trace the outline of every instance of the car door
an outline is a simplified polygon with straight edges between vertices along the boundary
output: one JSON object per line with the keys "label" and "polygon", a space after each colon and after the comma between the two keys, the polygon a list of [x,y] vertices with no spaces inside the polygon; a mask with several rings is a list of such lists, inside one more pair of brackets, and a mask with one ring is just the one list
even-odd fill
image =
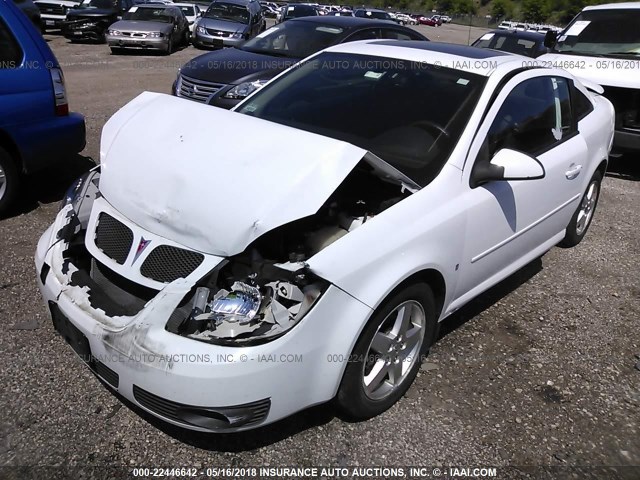
{"label": "car door", "polygon": [[[506,84],[491,106],[473,141],[464,169],[465,200],[468,210],[465,248],[456,297],[471,298],[532,260],[560,241],[580,198],[580,173],[588,158],[586,143],[577,130],[576,120],[572,116],[569,90],[570,80],[561,76],[551,76],[540,70],[532,70],[519,74]],[[505,148],[510,152],[521,152],[537,159],[545,170],[544,178],[532,180],[506,181],[491,181],[478,186],[472,186],[473,170],[483,163],[490,161],[496,153]]]}

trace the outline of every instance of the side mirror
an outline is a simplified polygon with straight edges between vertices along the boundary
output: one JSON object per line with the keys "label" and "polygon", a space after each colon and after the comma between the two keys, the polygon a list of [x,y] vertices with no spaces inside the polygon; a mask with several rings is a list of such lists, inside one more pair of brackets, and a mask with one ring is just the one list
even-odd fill
{"label": "side mirror", "polygon": [[483,161],[477,161],[472,171],[470,185],[474,188],[490,181],[507,181],[532,180],[544,178],[545,172],[543,165],[535,158],[521,152],[505,148],[498,151],[489,162]]}
{"label": "side mirror", "polygon": [[545,35],[544,40],[544,46],[550,49],[554,47],[556,43],[557,39],[557,34],[556,32],[552,30],[548,30]]}

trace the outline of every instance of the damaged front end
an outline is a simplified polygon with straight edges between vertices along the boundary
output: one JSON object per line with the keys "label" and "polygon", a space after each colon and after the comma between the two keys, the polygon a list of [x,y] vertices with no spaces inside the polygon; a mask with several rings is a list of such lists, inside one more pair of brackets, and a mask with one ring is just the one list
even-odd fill
{"label": "damaged front end", "polygon": [[222,345],[239,346],[260,344],[278,338],[302,320],[328,287],[329,283],[316,275],[309,268],[307,262],[311,257],[411,194],[412,190],[399,180],[390,178],[374,166],[362,161],[315,214],[283,225],[259,237],[241,253],[230,257],[199,282],[191,293],[191,313],[180,321],[169,322],[167,330],[198,340]]}
{"label": "damaged front end", "polygon": [[[258,237],[240,253],[224,258],[212,256],[211,268],[199,275],[194,270],[180,286],[183,293],[170,314],[163,319],[167,331],[193,340],[227,346],[245,346],[262,344],[280,337],[300,322],[329,287],[329,283],[315,274],[306,262],[317,253],[368,222],[415,191],[404,179],[391,176],[374,162],[362,160],[347,176],[315,214],[282,225]],[[119,237],[104,234],[105,229],[113,228],[113,219],[108,224],[101,213],[91,212],[95,202],[97,211],[107,204],[99,189],[100,171],[96,168],[73,184],[61,206],[66,222],[56,233],[55,242],[64,242],[59,275],[65,291],[76,303],[89,305],[94,317],[112,330],[125,326],[157,297],[173,279],[167,276],[164,283],[155,281],[145,285],[135,280],[144,270],[145,260],[137,261],[141,251],[146,248],[150,233],[135,231],[135,240],[122,255],[122,265],[107,258]],[[97,242],[99,232],[112,243]],[[118,350],[123,353],[130,349],[118,344]],[[156,271],[156,277],[165,278]],[[115,342],[111,335],[108,342]]]}

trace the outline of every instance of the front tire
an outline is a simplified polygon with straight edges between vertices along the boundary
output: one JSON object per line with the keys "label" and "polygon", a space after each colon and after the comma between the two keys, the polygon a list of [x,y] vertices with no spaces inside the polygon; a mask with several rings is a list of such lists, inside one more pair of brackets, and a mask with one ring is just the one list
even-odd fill
{"label": "front tire", "polygon": [[584,237],[590,225],[598,203],[602,178],[602,173],[597,171],[591,179],[576,211],[568,224],[564,239],[558,245],[565,248],[574,247],[580,243]]}
{"label": "front tire", "polygon": [[426,283],[415,283],[393,294],[378,307],[365,327],[353,350],[344,374],[336,399],[337,406],[351,418],[360,420],[370,418],[384,412],[400,399],[411,385],[420,367],[422,359],[435,339],[437,328],[437,322],[434,297],[431,289]]}
{"label": "front tire", "polygon": [[167,47],[164,53],[166,54],[164,55],[170,55],[173,51],[173,41],[171,37],[168,42]]}
{"label": "front tire", "polygon": [[0,147],[0,216],[7,212],[18,194],[20,182],[20,174],[13,159],[7,151]]}

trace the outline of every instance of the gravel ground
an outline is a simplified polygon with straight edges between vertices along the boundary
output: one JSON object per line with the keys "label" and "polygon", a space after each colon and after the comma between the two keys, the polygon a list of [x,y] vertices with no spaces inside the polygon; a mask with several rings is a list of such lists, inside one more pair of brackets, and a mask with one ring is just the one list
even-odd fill
{"label": "gravel ground", "polygon": [[[277,424],[247,434],[203,435],[167,427],[119,400],[88,371],[54,332],[37,289],[32,257],[38,237],[54,217],[63,191],[71,180],[90,165],[87,157],[97,158],[100,129],[109,116],[143,90],[168,92],[178,67],[199,52],[190,47],[168,57],[131,55],[111,56],[106,45],[71,45],[57,35],[46,35],[65,72],[72,109],[86,115],[88,148],[68,165],[30,178],[25,198],[14,215],[0,221],[0,316],[5,334],[0,337],[2,395],[0,399],[0,477],[38,477],[44,470],[16,470],[21,466],[96,466],[92,473],[100,476],[102,466],[176,466],[395,465],[498,466],[498,478],[514,478],[508,466],[630,466],[616,471],[587,469],[574,478],[640,478],[640,284],[638,266],[640,262],[640,191],[638,157],[615,161],[605,182],[595,220],[583,244],[572,250],[554,249],[446,321],[441,336],[407,396],[385,414],[366,422],[350,423],[336,416],[330,405],[316,407]],[[440,28],[418,27],[434,40],[468,43],[483,32],[449,24]],[[568,470],[533,468],[532,477],[558,478]],[[65,476],[74,470],[51,470]]]}

